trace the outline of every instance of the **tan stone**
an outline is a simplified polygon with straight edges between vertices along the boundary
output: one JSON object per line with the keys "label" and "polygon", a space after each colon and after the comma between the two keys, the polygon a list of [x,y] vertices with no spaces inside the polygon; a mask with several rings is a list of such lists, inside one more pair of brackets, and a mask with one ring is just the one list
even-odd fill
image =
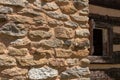
{"label": "tan stone", "polygon": [[61,11],[64,13],[68,14],[72,14],[76,12],[77,10],[74,6],[73,4],[66,4],[68,5],[60,6]]}
{"label": "tan stone", "polygon": [[4,55],[0,55],[0,66],[3,67],[3,66],[7,67],[5,66],[9,67],[17,65],[16,62],[16,60],[12,57]]}
{"label": "tan stone", "polygon": [[72,20],[79,22],[88,22],[89,18],[86,16],[81,16],[77,14],[72,15],[70,16]]}
{"label": "tan stone", "polygon": [[29,45],[31,41],[26,37],[25,38],[19,39],[17,39],[16,41],[9,43],[12,45],[10,46],[19,47],[23,47]]}
{"label": "tan stone", "polygon": [[50,27],[54,27],[61,26],[64,24],[63,21],[61,21],[53,19],[48,19],[48,24]]}
{"label": "tan stone", "polygon": [[6,46],[2,43],[0,43],[0,54],[8,53],[7,52]]}
{"label": "tan stone", "polygon": [[80,65],[80,62],[78,58],[70,58],[66,59],[67,64],[70,66],[75,66]]}
{"label": "tan stone", "polygon": [[72,29],[61,27],[56,27],[54,31],[55,31],[55,37],[57,38],[61,38],[66,39],[73,38],[74,34]]}
{"label": "tan stone", "polygon": [[57,49],[55,50],[56,52],[56,57],[66,58],[71,57],[71,56],[74,52],[70,50],[61,49]]}
{"label": "tan stone", "polygon": [[[37,25],[36,27],[35,25],[31,26],[31,29],[33,29],[33,30],[49,30],[51,28],[47,24]],[[40,23],[41,24],[41,23]]]}
{"label": "tan stone", "polygon": [[42,25],[43,24],[47,24],[46,17],[44,14],[39,15],[41,16],[35,17],[32,19],[38,24]]}
{"label": "tan stone", "polygon": [[59,9],[59,8],[56,4],[55,2],[48,2],[50,3],[46,3],[41,7],[44,9],[49,11],[53,11]]}
{"label": "tan stone", "polygon": [[41,0],[43,1],[50,2],[55,0]]}
{"label": "tan stone", "polygon": [[41,40],[40,43],[43,48],[55,48],[62,47],[63,43],[63,41],[58,39],[51,39],[49,40]]}
{"label": "tan stone", "polygon": [[8,48],[9,52],[8,54],[12,56],[24,56],[28,53],[30,52],[25,48],[18,49],[11,47]]}
{"label": "tan stone", "polygon": [[32,18],[26,16],[16,15],[7,15],[8,19],[13,21],[21,23],[25,23],[34,24],[35,23]]}
{"label": "tan stone", "polygon": [[88,16],[89,12],[89,8],[87,8],[89,7],[85,8],[79,11],[79,14],[84,16]]}
{"label": "tan stone", "polygon": [[45,31],[39,30],[33,30],[35,31],[30,31],[29,33],[29,37],[33,40],[38,40],[46,38],[50,38],[52,35],[51,33]]}
{"label": "tan stone", "polygon": [[44,58],[37,60],[32,59],[34,58],[28,57],[24,57],[20,58],[17,58],[17,60],[21,66],[40,66],[44,65],[48,63],[48,60],[45,58]]}
{"label": "tan stone", "polygon": [[14,68],[6,69],[1,72],[3,75],[8,76],[15,76],[26,75],[28,71],[27,69],[23,69],[16,67]]}
{"label": "tan stone", "polygon": [[39,42],[31,42],[30,47],[33,48],[40,48],[41,47],[41,43]]}
{"label": "tan stone", "polygon": [[85,58],[84,58],[80,60],[81,67],[88,67],[90,63],[90,60],[89,60]]}
{"label": "tan stone", "polygon": [[74,56],[81,58],[83,57],[87,57],[89,55],[89,51],[87,50],[78,50],[75,54],[74,52]]}
{"label": "tan stone", "polygon": [[56,0],[55,2],[59,5],[61,6],[69,4],[69,0]]}
{"label": "tan stone", "polygon": [[51,66],[58,67],[63,67],[68,65],[66,61],[64,60],[66,59],[60,58],[51,58],[49,59],[49,63]]}
{"label": "tan stone", "polygon": [[47,50],[41,49],[37,49],[34,54],[40,55],[42,57],[54,57],[55,53],[53,50]]}

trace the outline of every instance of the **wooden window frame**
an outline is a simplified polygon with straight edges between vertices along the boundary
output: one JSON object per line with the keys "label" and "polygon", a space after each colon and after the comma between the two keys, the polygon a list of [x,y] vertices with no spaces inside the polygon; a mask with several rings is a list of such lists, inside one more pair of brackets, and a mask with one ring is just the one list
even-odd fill
{"label": "wooden window frame", "polygon": [[[90,34],[91,32],[90,41],[90,56],[88,56],[88,59],[90,59],[91,63],[113,63],[112,59],[113,47],[113,29],[111,24],[110,26],[110,24],[98,21],[91,20],[89,21],[90,29]],[[109,45],[108,52],[107,51],[106,55],[100,56],[92,56],[93,50],[93,28],[96,28],[94,27],[107,30],[108,34],[108,47]]]}

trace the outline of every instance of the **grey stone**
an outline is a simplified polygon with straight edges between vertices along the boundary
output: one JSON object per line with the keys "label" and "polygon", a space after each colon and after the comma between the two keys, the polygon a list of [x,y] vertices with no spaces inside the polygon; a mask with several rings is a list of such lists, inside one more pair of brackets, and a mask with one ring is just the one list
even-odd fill
{"label": "grey stone", "polygon": [[90,75],[90,72],[88,67],[86,68],[82,68],[78,66],[77,67],[73,67],[68,69],[65,71],[61,73],[61,78],[64,79],[77,78],[79,78]]}
{"label": "grey stone", "polygon": [[42,7],[43,9],[51,11],[57,10],[59,7],[54,3],[56,2],[51,2],[49,3],[45,3]]}
{"label": "grey stone", "polygon": [[0,4],[9,5],[15,6],[19,6],[24,7],[26,5],[24,4],[28,2],[25,0],[0,0]]}
{"label": "grey stone", "polygon": [[4,25],[3,25],[1,29],[0,30],[0,34],[4,34],[9,36],[18,37],[22,37],[26,35],[27,34],[27,30],[26,29],[22,29],[18,27],[19,26],[13,23],[8,23]]}
{"label": "grey stone", "polygon": [[76,50],[77,49],[82,49],[89,48],[90,44],[89,40],[88,39],[84,39],[82,40],[81,38],[81,41],[76,41],[76,40],[72,42]]}
{"label": "grey stone", "polygon": [[77,36],[80,37],[87,37],[91,34],[90,33],[88,29],[78,29],[75,31]]}
{"label": "grey stone", "polygon": [[8,66],[7,67],[15,66],[16,64],[16,60],[13,58],[9,56],[1,55],[0,56],[0,66],[6,66],[4,67]]}
{"label": "grey stone", "polygon": [[46,38],[50,38],[52,36],[51,33],[44,31],[38,30],[34,30],[36,31],[30,31],[29,34],[30,38],[33,39],[38,40]]}
{"label": "grey stone", "polygon": [[35,5],[39,8],[41,8],[41,4],[42,4],[40,0],[36,0],[34,1],[34,5]]}
{"label": "grey stone", "polygon": [[72,42],[69,40],[65,40],[64,43],[64,45],[69,47],[70,45],[71,47]]}
{"label": "grey stone", "polygon": [[11,46],[16,47],[24,47],[29,45],[31,41],[27,38],[25,37],[26,38],[18,39],[10,43]]}
{"label": "grey stone", "polygon": [[75,0],[74,3],[75,8],[78,9],[84,8],[88,6],[88,0]]}
{"label": "grey stone", "polygon": [[70,21],[68,21],[64,23],[65,25],[71,28],[77,28],[79,26],[76,22]]}
{"label": "grey stone", "polygon": [[49,40],[44,40],[40,41],[40,43],[43,47],[54,48],[58,47],[62,47],[63,43],[62,40],[56,39],[51,39]]}
{"label": "grey stone", "polygon": [[30,79],[39,80],[37,79],[42,80],[50,78],[53,78],[57,76],[58,75],[58,71],[49,67],[45,66],[46,67],[38,68],[34,68],[30,69],[28,73],[29,79]]}
{"label": "grey stone", "polygon": [[68,20],[68,15],[56,12],[50,11],[44,13],[48,14],[47,15],[53,18],[60,20]]}
{"label": "grey stone", "polygon": [[7,16],[3,14],[0,14],[0,22],[7,21]]}
{"label": "grey stone", "polygon": [[54,20],[49,20],[48,23],[51,27],[57,27],[58,25],[61,26],[63,25],[63,22],[58,20],[56,20],[52,19]]}
{"label": "grey stone", "polygon": [[34,17],[33,19],[36,23],[41,25],[46,24],[47,24],[47,23],[44,17],[42,16],[38,16],[40,17]]}
{"label": "grey stone", "polygon": [[13,11],[13,9],[9,7],[0,7],[0,13],[5,14],[14,12]]}
{"label": "grey stone", "polygon": [[20,12],[18,13],[29,15],[27,14],[34,16],[41,16],[40,13],[32,9],[24,9]]}

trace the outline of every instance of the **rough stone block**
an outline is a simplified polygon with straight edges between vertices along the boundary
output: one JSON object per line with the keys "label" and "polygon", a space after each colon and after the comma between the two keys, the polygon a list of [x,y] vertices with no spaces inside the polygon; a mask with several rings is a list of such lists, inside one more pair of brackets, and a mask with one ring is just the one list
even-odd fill
{"label": "rough stone block", "polygon": [[82,78],[86,76],[89,76],[90,74],[89,68],[82,68],[77,66],[75,67],[70,68],[65,71],[61,73],[61,78],[64,79],[78,78],[80,78],[78,79]]}
{"label": "rough stone block", "polygon": [[17,58],[18,63],[22,66],[40,66],[44,65],[48,63],[48,60],[45,58],[43,58],[39,60],[34,60],[34,59],[30,57],[26,58],[28,57],[24,57],[20,58]]}
{"label": "rough stone block", "polygon": [[40,30],[36,30],[34,31],[30,31],[29,33],[29,37],[33,40],[38,40],[46,38],[49,38],[53,35],[51,33],[44,31]]}
{"label": "rough stone block", "polygon": [[[0,34],[2,34],[14,37],[23,37],[27,35],[27,31],[24,27],[24,25],[16,25],[15,23],[9,22],[11,23],[8,23],[2,26],[0,30]],[[22,27],[24,28],[19,28]]]}
{"label": "rough stone block", "polygon": [[13,9],[9,7],[5,7],[4,6],[0,7],[0,13],[4,14],[13,13]]}
{"label": "rough stone block", "polygon": [[7,49],[5,45],[2,43],[0,43],[0,54],[2,54],[7,53]]}
{"label": "rough stone block", "polygon": [[9,67],[17,65],[16,62],[16,60],[12,57],[4,55],[0,55],[0,66],[3,67]]}
{"label": "rough stone block", "polygon": [[24,7],[26,5],[24,4],[28,2],[25,0],[0,0],[0,4],[9,5],[15,6],[19,6]]}
{"label": "rough stone block", "polygon": [[6,69],[1,72],[3,74],[1,75],[8,76],[13,76],[11,77],[16,76],[25,75],[29,72],[28,71],[27,69],[23,69],[15,67],[16,68]]}
{"label": "rough stone block", "polygon": [[46,3],[41,7],[44,9],[49,11],[53,11],[59,9],[59,8],[56,4],[55,2],[49,2],[51,3]]}
{"label": "rough stone block", "polygon": [[53,48],[62,47],[63,43],[62,40],[56,39],[52,39],[48,40],[44,40],[40,41],[40,44],[44,47]]}
{"label": "rough stone block", "polygon": [[55,33],[55,37],[57,38],[61,38],[66,39],[73,38],[74,34],[72,29],[68,29],[63,27],[56,27],[54,31]]}
{"label": "rough stone block", "polygon": [[43,66],[45,67],[38,68],[34,68],[30,69],[28,75],[30,80],[31,79],[38,80],[42,80],[56,77],[58,75],[58,71],[47,66]]}
{"label": "rough stone block", "polygon": [[62,57],[60,58],[66,58],[71,57],[72,53],[73,54],[75,53],[71,50],[58,49],[54,50],[56,51],[56,57],[60,57],[58,58]]}

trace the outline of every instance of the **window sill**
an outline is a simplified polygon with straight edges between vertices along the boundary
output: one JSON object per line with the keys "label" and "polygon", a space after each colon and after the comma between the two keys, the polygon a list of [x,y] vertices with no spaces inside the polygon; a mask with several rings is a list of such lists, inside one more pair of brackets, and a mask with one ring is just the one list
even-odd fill
{"label": "window sill", "polygon": [[109,56],[88,56],[88,58],[91,62],[91,64],[107,64],[105,63],[109,64],[113,63],[111,57]]}

